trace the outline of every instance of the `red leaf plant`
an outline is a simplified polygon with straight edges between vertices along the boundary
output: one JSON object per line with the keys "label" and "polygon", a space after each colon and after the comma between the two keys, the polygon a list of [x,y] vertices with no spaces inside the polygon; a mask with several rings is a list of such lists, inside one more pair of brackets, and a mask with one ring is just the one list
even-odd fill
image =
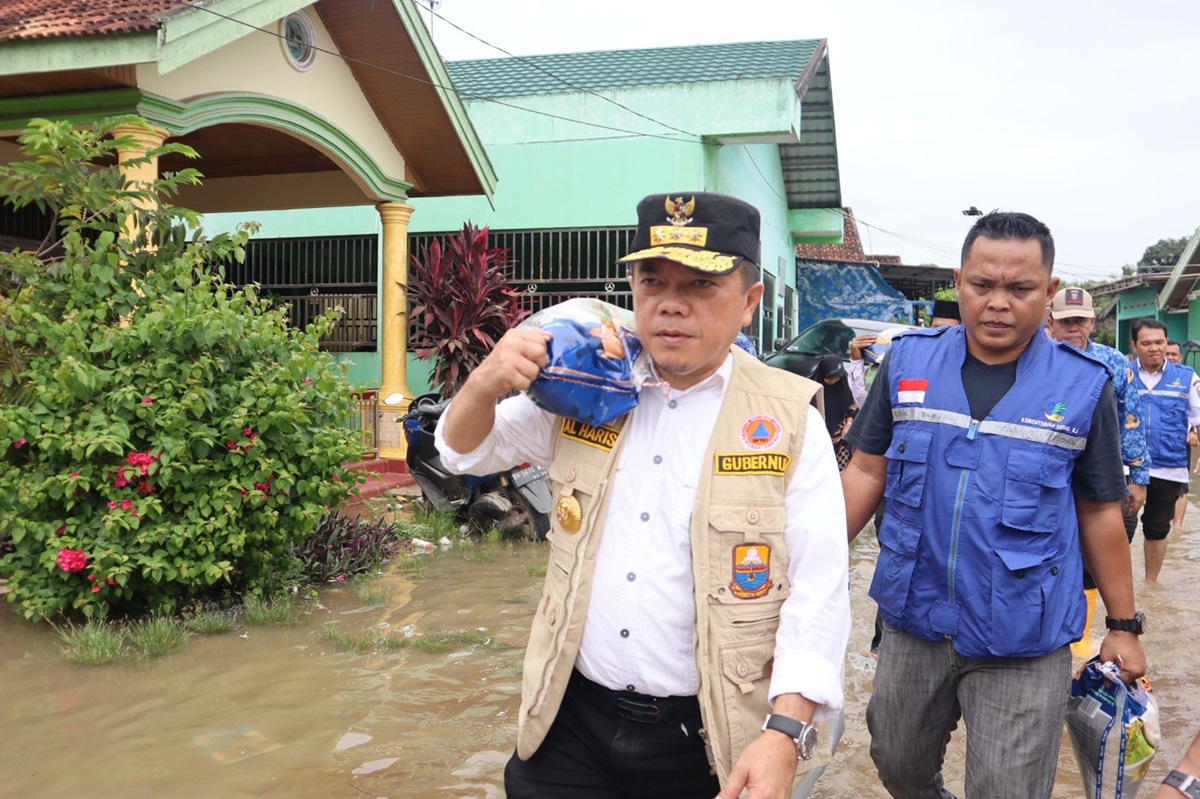
{"label": "red leaf plant", "polygon": [[443,239],[435,239],[411,255],[409,272],[410,316],[410,345],[420,358],[437,358],[432,380],[445,399],[454,396],[473,369],[486,357],[500,337],[527,313],[518,307],[518,293],[507,282],[511,260],[508,249],[491,247],[488,243],[489,228],[478,228],[468,221],[460,231]]}

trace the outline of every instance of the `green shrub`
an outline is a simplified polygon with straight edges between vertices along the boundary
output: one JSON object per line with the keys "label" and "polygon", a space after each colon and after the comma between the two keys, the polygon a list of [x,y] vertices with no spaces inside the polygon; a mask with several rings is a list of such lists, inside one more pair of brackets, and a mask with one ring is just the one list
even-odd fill
{"label": "green shrub", "polygon": [[[34,203],[57,214],[55,233],[39,252],[0,252],[0,267],[21,275],[22,287],[6,305],[0,329],[10,347],[24,354],[15,374],[24,400],[0,405],[0,565],[14,601],[28,619],[66,613],[97,619],[112,614],[172,613],[190,599],[229,590],[262,594],[273,590],[272,569],[295,544],[311,537],[324,513],[347,497],[356,478],[341,467],[358,455],[358,443],[344,425],[354,408],[346,378],[317,345],[334,321],[332,313],[301,332],[289,327],[285,311],[223,281],[223,264],[244,258],[248,229],[206,238],[194,212],[169,206],[165,200],[181,187],[199,182],[194,169],[167,176],[145,189],[125,185],[113,158],[116,142],[107,136],[125,117],[75,131],[68,123],[33,120],[19,140],[29,160],[0,166],[0,195],[17,209]],[[151,152],[196,154],[175,143]],[[122,233],[136,219],[136,238]]]}

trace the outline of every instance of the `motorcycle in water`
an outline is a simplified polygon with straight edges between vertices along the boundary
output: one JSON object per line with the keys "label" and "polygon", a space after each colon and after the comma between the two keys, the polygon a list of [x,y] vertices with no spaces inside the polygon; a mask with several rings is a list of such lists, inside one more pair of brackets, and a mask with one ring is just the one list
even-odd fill
{"label": "motorcycle in water", "polygon": [[407,414],[402,419],[407,446],[407,465],[426,501],[440,512],[452,513],[478,529],[486,529],[494,525],[506,536],[519,536],[538,541],[544,540],[549,530],[552,497],[547,471],[539,464],[526,464],[508,471],[484,476],[460,475],[452,473],[443,464],[434,442],[434,429],[447,404],[435,393],[422,395],[414,399]]}

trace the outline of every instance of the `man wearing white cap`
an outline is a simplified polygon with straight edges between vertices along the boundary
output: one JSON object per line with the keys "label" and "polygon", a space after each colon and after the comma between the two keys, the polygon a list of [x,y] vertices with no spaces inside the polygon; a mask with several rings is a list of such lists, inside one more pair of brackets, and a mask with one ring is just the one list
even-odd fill
{"label": "man wearing white cap", "polygon": [[[1130,495],[1126,498],[1123,510],[1126,515],[1136,514],[1145,502],[1150,473],[1142,402],[1133,384],[1133,373],[1129,359],[1117,350],[1089,340],[1096,326],[1093,298],[1083,288],[1069,287],[1057,292],[1050,306],[1047,331],[1054,340],[1075,346],[1105,364],[1109,371],[1117,402],[1118,416],[1121,421],[1121,444],[1122,458],[1128,472]],[[1091,655],[1089,637],[1097,592],[1089,573],[1085,573],[1084,583],[1088,606],[1087,619],[1081,640],[1072,645],[1072,652],[1078,656]]]}

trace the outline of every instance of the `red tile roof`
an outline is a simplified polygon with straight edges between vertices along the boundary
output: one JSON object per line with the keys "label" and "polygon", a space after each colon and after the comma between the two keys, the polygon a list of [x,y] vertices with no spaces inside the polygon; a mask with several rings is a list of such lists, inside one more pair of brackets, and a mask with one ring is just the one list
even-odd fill
{"label": "red tile roof", "polygon": [[0,42],[44,38],[136,32],[156,28],[160,15],[172,9],[186,8],[186,4],[178,0],[0,0]]}
{"label": "red tile roof", "polygon": [[888,255],[871,255],[865,254],[852,209],[846,206],[843,210],[843,244],[801,244],[796,246],[796,257],[800,260],[818,260],[852,262],[871,262],[883,264],[902,264],[900,256]]}

